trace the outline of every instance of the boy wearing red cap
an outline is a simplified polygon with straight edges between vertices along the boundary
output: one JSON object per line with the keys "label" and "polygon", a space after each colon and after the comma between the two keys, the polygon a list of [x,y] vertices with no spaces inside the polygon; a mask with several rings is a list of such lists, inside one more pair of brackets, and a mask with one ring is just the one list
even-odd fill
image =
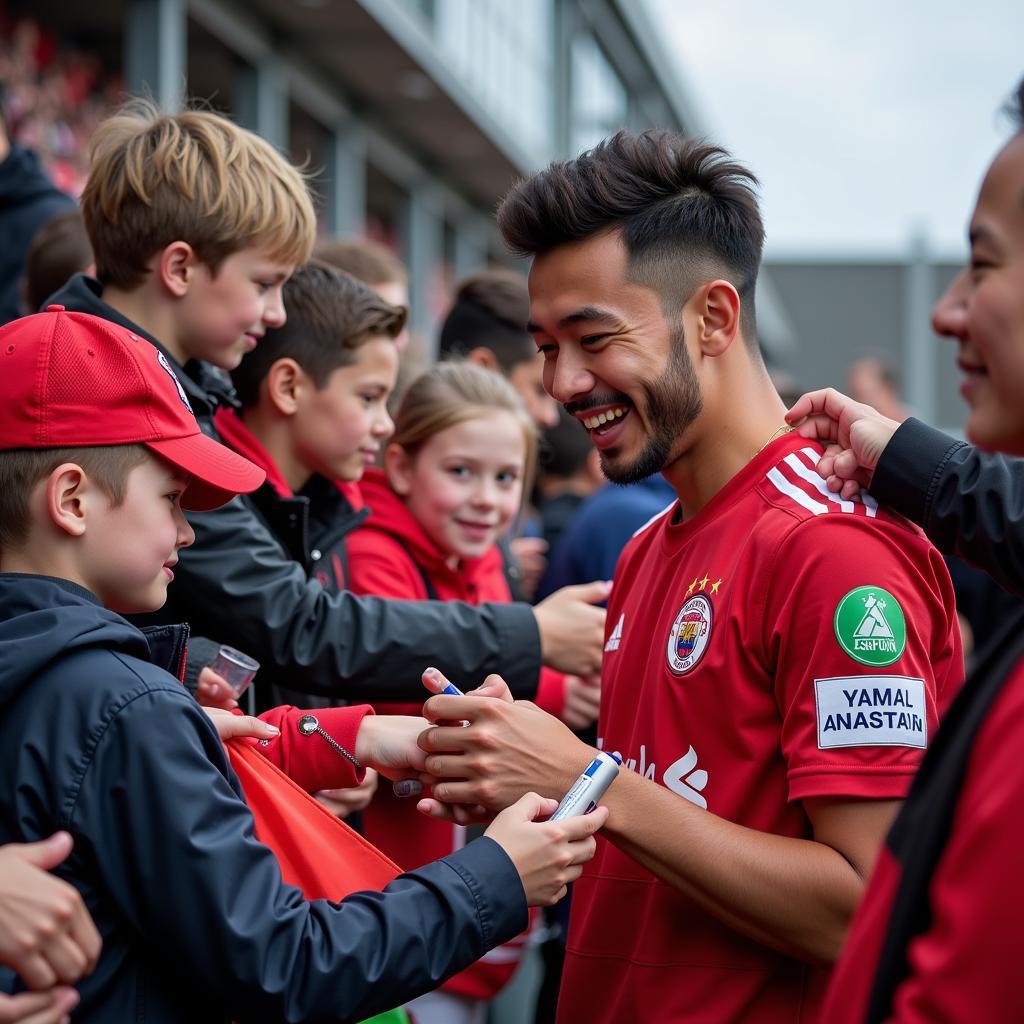
{"label": "boy wearing red cap", "polygon": [[[96,279],[77,274],[51,301],[122,325],[157,345],[176,373],[203,429],[214,437],[213,413],[232,398],[226,378],[210,367],[231,371],[269,329],[285,323],[281,287],[296,266],[307,261],[315,239],[315,214],[302,175],[263,140],[211,111],[189,111],[168,116],[138,102],[102,124],[93,139],[90,175],[82,197],[82,209],[96,261]],[[434,664],[453,678],[470,683],[502,670],[516,694],[533,696],[541,660],[584,675],[599,666],[604,612],[564,596],[534,610],[523,605],[480,607],[387,601],[328,592],[293,560],[244,501],[214,513],[189,515],[197,543],[180,558],[177,587],[159,621],[189,621],[203,634],[246,651],[262,663],[261,681],[347,699],[418,699],[422,668]],[[192,644],[188,682],[198,674],[200,645]]]}
{"label": "boy wearing red cap", "polygon": [[[0,744],[6,753],[0,765],[0,843],[36,841],[59,829],[72,834],[75,850],[56,872],[80,892],[104,942],[93,974],[80,982],[78,1020],[225,1021],[230,1019],[353,1020],[393,1005],[429,989],[523,927],[527,903],[549,902],[577,872],[594,849],[591,834],[605,815],[554,826],[531,821],[556,803],[533,797],[490,829],[489,838],[392,883],[384,893],[358,893],[339,903],[307,900],[282,882],[276,859],[253,835],[253,822],[215,730],[179,682],[188,627],[136,628],[118,613],[150,612],[163,605],[180,554],[194,539],[182,508],[207,510],[261,484],[264,472],[203,434],[168,360],[136,332],[91,316],[54,310],[0,328]],[[360,719],[354,742],[356,759],[379,767],[416,768],[418,720],[366,716],[366,708],[345,711]],[[12,973],[0,971],[0,992],[24,987]]]}

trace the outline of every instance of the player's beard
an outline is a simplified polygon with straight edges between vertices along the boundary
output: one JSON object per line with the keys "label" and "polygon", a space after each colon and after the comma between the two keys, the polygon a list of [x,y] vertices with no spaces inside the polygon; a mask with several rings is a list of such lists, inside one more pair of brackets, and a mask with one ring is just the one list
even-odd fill
{"label": "player's beard", "polygon": [[600,453],[602,470],[608,479],[617,484],[633,484],[663,470],[675,457],[675,450],[686,429],[702,412],[702,398],[698,381],[686,349],[682,323],[671,328],[669,358],[661,375],[655,381],[642,381],[640,386],[643,402],[643,418],[649,432],[640,453],[629,462],[607,459],[604,451]]}

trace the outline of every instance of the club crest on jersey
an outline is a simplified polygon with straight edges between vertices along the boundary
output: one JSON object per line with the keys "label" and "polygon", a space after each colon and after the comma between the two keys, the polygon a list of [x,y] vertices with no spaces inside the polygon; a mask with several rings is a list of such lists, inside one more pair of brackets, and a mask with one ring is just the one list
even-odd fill
{"label": "club crest on jersey", "polygon": [[671,628],[666,651],[668,664],[673,672],[680,675],[690,672],[699,662],[705,651],[711,635],[713,612],[711,603],[708,597],[702,593],[698,593],[685,601]]}

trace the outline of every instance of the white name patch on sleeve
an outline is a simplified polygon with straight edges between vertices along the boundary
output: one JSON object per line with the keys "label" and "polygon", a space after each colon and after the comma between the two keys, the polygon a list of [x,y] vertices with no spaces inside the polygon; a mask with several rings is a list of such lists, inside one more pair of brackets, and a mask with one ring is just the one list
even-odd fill
{"label": "white name patch on sleeve", "polygon": [[891,745],[924,748],[927,744],[927,719],[923,679],[901,676],[879,675],[825,678],[814,680],[819,749],[855,746]]}

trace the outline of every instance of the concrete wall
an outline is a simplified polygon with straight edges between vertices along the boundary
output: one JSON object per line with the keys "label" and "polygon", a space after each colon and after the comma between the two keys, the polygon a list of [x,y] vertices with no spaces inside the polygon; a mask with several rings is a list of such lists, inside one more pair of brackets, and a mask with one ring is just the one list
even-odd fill
{"label": "concrete wall", "polygon": [[786,364],[801,390],[827,386],[846,387],[846,369],[853,360],[867,355],[882,355],[900,371],[903,396],[920,416],[945,428],[958,430],[965,420],[966,406],[958,392],[959,380],[954,363],[955,343],[932,334],[928,325],[931,306],[960,267],[950,262],[925,261],[923,266],[909,259],[849,260],[811,260],[771,258],[765,265],[794,331],[797,344]]}

